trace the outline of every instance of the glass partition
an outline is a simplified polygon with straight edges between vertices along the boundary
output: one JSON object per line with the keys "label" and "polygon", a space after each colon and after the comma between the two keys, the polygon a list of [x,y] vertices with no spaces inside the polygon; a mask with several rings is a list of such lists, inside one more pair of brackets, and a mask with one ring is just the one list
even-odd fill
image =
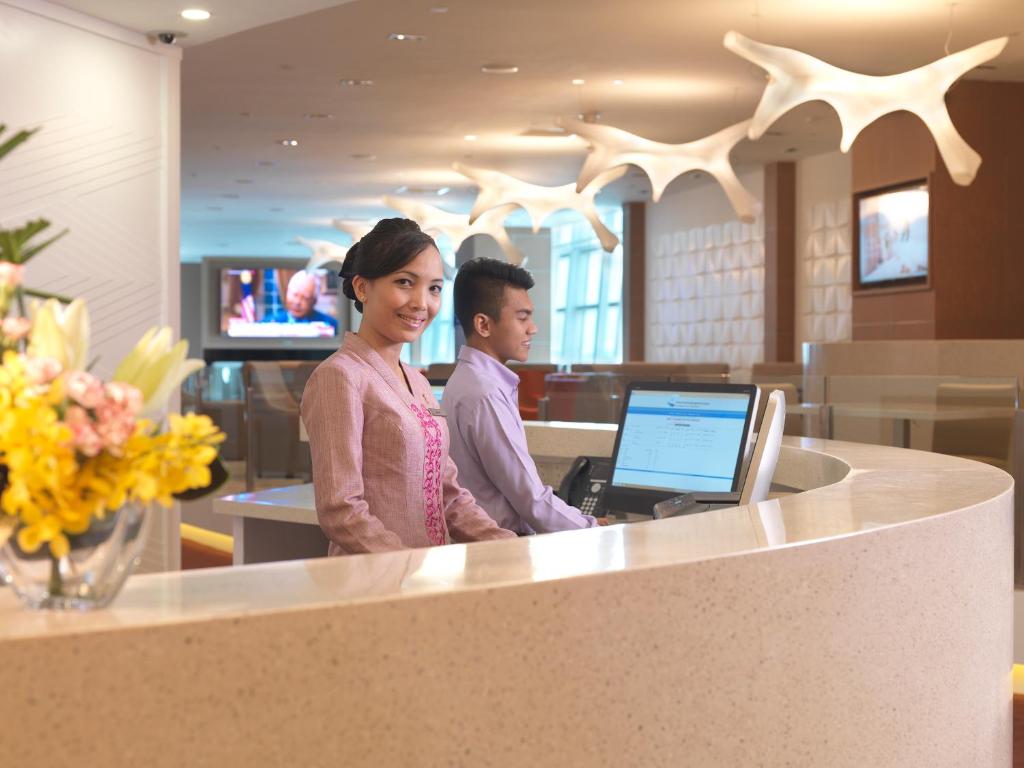
{"label": "glass partition", "polygon": [[825,386],[827,403],[831,415],[829,433],[834,439],[898,446],[971,457],[1008,469],[1013,415],[1019,404],[1019,383],[1015,377],[898,376],[834,375],[828,377]]}

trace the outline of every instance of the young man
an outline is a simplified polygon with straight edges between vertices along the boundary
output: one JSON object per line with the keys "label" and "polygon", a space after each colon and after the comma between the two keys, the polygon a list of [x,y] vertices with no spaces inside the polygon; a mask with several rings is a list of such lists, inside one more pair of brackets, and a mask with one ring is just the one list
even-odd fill
{"label": "young man", "polygon": [[543,485],[527,447],[524,427],[518,411],[518,378],[504,363],[509,360],[527,361],[531,339],[538,329],[533,320],[533,305],[527,292],[535,284],[528,271],[501,261],[481,258],[470,261],[461,267],[454,282],[454,311],[467,339],[460,352],[458,363],[444,390],[443,402],[450,433],[450,455],[457,465],[459,483],[473,494],[478,504],[502,527],[520,534],[541,533],[597,526],[597,521],[555,497],[551,487]]}

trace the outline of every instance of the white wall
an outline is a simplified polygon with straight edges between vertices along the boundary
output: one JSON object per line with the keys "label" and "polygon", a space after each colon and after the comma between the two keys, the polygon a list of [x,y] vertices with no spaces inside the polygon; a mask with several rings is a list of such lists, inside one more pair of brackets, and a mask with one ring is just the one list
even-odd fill
{"label": "white wall", "polygon": [[[180,50],[151,43],[141,35],[39,0],[0,0],[0,121],[12,129],[39,127],[43,130],[0,163],[0,223],[11,227],[40,216],[53,221],[52,232],[68,227],[71,233],[30,263],[25,280],[30,287],[86,298],[92,319],[92,357],[100,357],[95,372],[106,377],[149,325],[179,325],[179,86]],[[143,569],[176,568],[179,561],[178,510],[160,514],[144,558]]]}
{"label": "white wall", "polygon": [[851,232],[850,228],[851,200],[851,163],[849,155],[836,151],[799,160],[796,169],[796,344],[798,350],[803,342],[820,341],[849,341],[851,337]]}
{"label": "white wall", "polygon": [[[651,361],[696,362],[727,362],[740,379],[748,372],[752,364],[763,359],[764,321],[764,224],[761,210],[754,225],[741,224],[718,183],[709,178],[664,195],[659,202],[646,205],[646,314],[645,359]],[[764,173],[762,168],[740,175],[741,182],[760,202],[764,200]]]}

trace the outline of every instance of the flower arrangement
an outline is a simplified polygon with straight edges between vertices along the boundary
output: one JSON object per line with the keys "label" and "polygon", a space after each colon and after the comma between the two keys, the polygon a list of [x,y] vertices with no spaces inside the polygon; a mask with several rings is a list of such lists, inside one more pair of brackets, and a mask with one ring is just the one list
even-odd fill
{"label": "flower arrangement", "polygon": [[[187,359],[187,341],[172,344],[170,328],[151,328],[117,367],[107,383],[89,371],[89,315],[84,302],[28,289],[22,283],[25,262],[65,233],[33,247],[30,240],[50,225],[42,218],[16,230],[0,230],[0,508],[0,542],[6,555],[14,542],[23,557],[45,555],[53,562],[50,588],[58,587],[78,538],[128,504],[144,508],[154,503],[169,507],[177,494],[211,485],[211,468],[224,435],[207,416],[170,414],[165,421],[161,416],[171,395],[186,376],[203,366],[202,361]],[[32,134],[24,131],[0,146],[0,158]]]}

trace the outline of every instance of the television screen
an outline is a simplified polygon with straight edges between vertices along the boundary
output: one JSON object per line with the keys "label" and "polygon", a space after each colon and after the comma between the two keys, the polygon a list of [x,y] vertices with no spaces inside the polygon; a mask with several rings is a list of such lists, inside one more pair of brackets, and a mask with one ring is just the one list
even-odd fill
{"label": "television screen", "polygon": [[897,285],[906,282],[926,282],[928,274],[928,219],[929,195],[926,183],[920,182],[894,189],[858,195],[858,286],[864,288]]}
{"label": "television screen", "polygon": [[335,273],[322,270],[225,268],[221,270],[220,297],[220,334],[234,338],[328,338],[338,336],[337,309],[340,280]]}

